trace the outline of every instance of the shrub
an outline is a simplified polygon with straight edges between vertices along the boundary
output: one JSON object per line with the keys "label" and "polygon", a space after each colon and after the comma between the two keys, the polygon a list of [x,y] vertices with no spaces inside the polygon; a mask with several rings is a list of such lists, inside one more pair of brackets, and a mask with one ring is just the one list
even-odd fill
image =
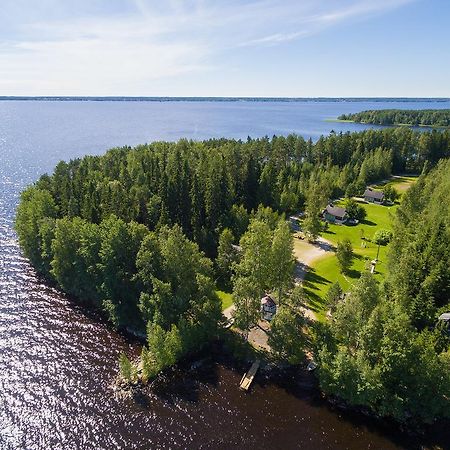
{"label": "shrub", "polygon": [[373,241],[374,243],[378,245],[386,245],[391,241],[392,237],[392,233],[390,230],[382,229],[383,230],[379,230],[374,234]]}

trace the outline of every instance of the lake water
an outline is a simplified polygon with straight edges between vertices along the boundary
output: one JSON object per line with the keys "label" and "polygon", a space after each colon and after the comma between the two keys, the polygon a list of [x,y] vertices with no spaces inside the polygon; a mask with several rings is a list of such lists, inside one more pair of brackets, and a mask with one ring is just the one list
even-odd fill
{"label": "lake water", "polygon": [[112,146],[131,145],[162,139],[228,137],[243,138],[294,132],[315,139],[332,131],[355,131],[368,128],[364,125],[326,122],[340,114],[375,108],[450,108],[449,102],[248,102],[154,102],[0,101],[0,449],[224,448],[303,449],[332,448],[375,449],[413,448],[427,442],[435,442],[444,447],[450,440],[445,430],[437,429],[428,437],[408,437],[394,427],[332,409],[318,397],[317,392],[291,379],[278,383],[257,382],[249,395],[240,392],[237,387],[241,374],[216,358],[207,359],[199,370],[182,369],[170,376],[170,382],[161,381],[157,388],[134,399],[121,399],[114,395],[111,385],[117,372],[117,361],[120,351],[138,352],[137,345],[114,332],[93,313],[78,306],[37,277],[18,247],[13,227],[14,217],[20,191],[44,172],[50,172],[58,161],[88,154],[101,154]]}

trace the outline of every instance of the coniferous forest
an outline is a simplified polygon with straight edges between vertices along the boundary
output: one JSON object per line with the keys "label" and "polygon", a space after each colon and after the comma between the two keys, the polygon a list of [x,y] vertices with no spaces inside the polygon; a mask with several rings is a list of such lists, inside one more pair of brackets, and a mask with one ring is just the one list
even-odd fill
{"label": "coniferous forest", "polygon": [[435,109],[407,110],[401,109],[386,109],[384,110],[369,110],[351,114],[342,114],[337,120],[346,120],[361,123],[384,125],[406,125],[415,126],[446,127],[450,127],[450,110],[446,109]]}
{"label": "coniferous forest", "polygon": [[[288,307],[297,296],[304,295],[292,287],[292,255],[285,215],[303,210],[318,211],[331,199],[362,194],[367,184],[400,173],[422,174],[417,183],[405,195],[397,214],[390,254],[390,272],[381,286],[368,274],[364,274],[328,323],[311,327],[322,390],[356,405],[364,406],[382,416],[390,416],[403,421],[413,417],[425,422],[450,414],[450,357],[448,335],[435,326],[439,313],[449,308],[450,278],[450,164],[450,131],[418,133],[405,128],[328,135],[313,143],[295,135],[260,139],[157,142],[132,148],[114,148],[102,156],[90,156],[58,164],[52,175],[45,175],[22,193],[15,224],[23,251],[39,272],[56,283],[67,293],[101,308],[114,327],[146,333],[147,341],[141,356],[143,376],[147,380],[185,355],[197,350],[217,335],[222,316],[216,288],[233,289],[238,306],[237,319],[243,330],[253,324],[261,295],[269,290],[277,293],[278,301],[284,305],[274,322],[272,342],[274,350],[294,364],[299,361],[299,348],[306,340],[304,322]],[[125,372],[134,370],[124,358],[120,363]],[[242,251],[237,253],[233,244],[240,243]]]}

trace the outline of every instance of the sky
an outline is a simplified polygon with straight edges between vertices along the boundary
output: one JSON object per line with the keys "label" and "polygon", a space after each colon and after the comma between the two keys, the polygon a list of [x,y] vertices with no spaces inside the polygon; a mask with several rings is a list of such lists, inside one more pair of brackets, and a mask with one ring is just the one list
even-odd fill
{"label": "sky", "polygon": [[443,0],[40,0],[2,0],[0,6],[0,96],[199,96],[294,97],[450,97],[450,1]]}

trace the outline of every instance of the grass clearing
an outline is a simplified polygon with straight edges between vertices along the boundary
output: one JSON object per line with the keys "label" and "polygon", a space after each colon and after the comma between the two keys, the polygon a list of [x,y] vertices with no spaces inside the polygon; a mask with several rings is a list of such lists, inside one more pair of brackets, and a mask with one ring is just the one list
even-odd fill
{"label": "grass clearing", "polygon": [[402,194],[410,188],[415,181],[417,181],[418,176],[404,175],[406,176],[396,176],[387,181],[379,183],[372,186],[376,189],[381,189],[388,185],[393,186],[397,190],[399,194]]}
{"label": "grass clearing", "polygon": [[221,301],[222,307],[222,311],[226,309],[231,306],[232,306],[233,302],[233,297],[231,293],[228,293],[223,291],[217,290],[216,293],[220,299]]}
{"label": "grass clearing", "polygon": [[[344,239],[349,239],[353,247],[355,257],[348,274],[344,275],[340,272],[338,262],[335,253],[325,255],[312,262],[310,270],[306,273],[304,288],[308,298],[308,307],[315,312],[318,321],[326,320],[327,305],[325,299],[326,294],[332,283],[338,281],[344,291],[348,291],[353,283],[359,278],[362,271],[369,269],[371,261],[377,258],[378,246],[370,241],[377,230],[384,229],[392,230],[392,223],[398,204],[390,206],[384,206],[361,202],[366,210],[367,216],[365,220],[354,226],[329,224],[327,231],[322,233],[322,237],[329,241],[335,246]],[[403,177],[397,177],[373,187],[380,188],[387,184],[392,184],[400,192],[405,192],[415,181],[418,177],[407,176]],[[380,282],[384,277],[387,270],[387,260],[388,246],[380,246],[376,268],[375,276]],[[337,205],[344,205],[341,200]],[[299,243],[295,247],[303,245]]]}

